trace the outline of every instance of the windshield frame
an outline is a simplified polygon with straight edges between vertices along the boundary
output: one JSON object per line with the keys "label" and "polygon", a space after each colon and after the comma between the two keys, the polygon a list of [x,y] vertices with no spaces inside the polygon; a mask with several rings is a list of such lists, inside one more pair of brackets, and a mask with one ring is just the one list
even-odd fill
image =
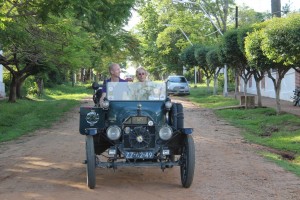
{"label": "windshield frame", "polygon": [[167,97],[166,83],[162,82],[156,82],[149,81],[145,82],[108,82],[106,88],[107,86],[107,94],[106,96],[109,101],[165,101]]}

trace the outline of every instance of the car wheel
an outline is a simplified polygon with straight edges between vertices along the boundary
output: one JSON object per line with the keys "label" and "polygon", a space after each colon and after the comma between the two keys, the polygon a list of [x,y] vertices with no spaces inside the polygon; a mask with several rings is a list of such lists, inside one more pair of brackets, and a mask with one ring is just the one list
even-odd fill
{"label": "car wheel", "polygon": [[87,135],[86,138],[86,155],[87,163],[86,168],[87,180],[87,184],[90,189],[94,189],[96,184],[95,172],[96,164],[96,159],[94,147],[94,143],[93,136]]}
{"label": "car wheel", "polygon": [[177,103],[176,106],[177,104],[177,128],[180,129],[180,128],[184,128],[184,118],[183,107],[181,103]]}
{"label": "car wheel", "polygon": [[194,143],[193,139],[191,135],[186,135],[184,139],[184,143],[181,158],[181,163],[180,167],[181,179],[182,186],[185,188],[189,188],[191,185],[193,181],[194,172],[195,166],[195,150]]}
{"label": "car wheel", "polygon": [[177,130],[177,105],[178,104],[174,103],[171,108],[170,117],[170,125],[174,128],[172,129]]}

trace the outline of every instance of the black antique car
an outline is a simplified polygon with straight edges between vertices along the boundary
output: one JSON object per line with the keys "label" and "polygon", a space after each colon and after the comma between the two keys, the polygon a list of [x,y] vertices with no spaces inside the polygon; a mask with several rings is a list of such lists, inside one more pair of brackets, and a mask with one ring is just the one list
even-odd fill
{"label": "black antique car", "polygon": [[107,98],[103,103],[103,107],[92,106],[80,107],[80,133],[86,137],[86,160],[87,186],[92,189],[96,186],[96,180],[95,173],[96,167],[104,167],[116,169],[119,167],[137,167],[148,166],[159,167],[163,170],[176,166],[180,167],[181,182],[183,187],[188,188],[191,186],[193,180],[195,164],[195,153],[194,142],[192,136],[192,128],[184,128],[184,117],[182,104],[178,103],[172,103],[167,95],[165,83],[149,82],[140,83],[126,82],[111,82],[107,84]]}

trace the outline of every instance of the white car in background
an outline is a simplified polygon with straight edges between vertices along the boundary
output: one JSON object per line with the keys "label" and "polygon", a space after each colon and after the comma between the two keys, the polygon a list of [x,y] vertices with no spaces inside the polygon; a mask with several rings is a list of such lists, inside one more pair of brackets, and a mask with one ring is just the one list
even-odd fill
{"label": "white car in background", "polygon": [[167,92],[168,94],[181,95],[188,95],[190,94],[190,90],[189,85],[187,80],[184,76],[178,75],[168,76],[166,83],[167,83]]}

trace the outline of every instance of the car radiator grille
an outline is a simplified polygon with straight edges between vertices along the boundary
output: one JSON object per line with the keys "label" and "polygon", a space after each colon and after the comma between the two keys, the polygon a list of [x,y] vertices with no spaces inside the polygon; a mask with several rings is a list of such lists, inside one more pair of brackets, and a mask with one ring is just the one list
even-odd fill
{"label": "car radiator grille", "polygon": [[140,126],[136,127],[131,127],[131,130],[129,134],[124,134],[123,141],[124,139],[124,148],[144,149],[149,148],[154,148],[155,146],[155,127],[143,126]]}

